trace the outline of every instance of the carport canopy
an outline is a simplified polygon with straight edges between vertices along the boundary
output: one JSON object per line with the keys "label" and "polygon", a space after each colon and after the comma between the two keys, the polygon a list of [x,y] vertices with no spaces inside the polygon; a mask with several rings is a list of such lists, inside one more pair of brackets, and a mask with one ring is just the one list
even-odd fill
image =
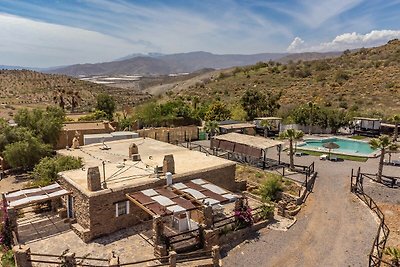
{"label": "carport canopy", "polygon": [[40,203],[54,199],[59,198],[63,196],[71,194],[70,192],[62,188],[58,183],[55,183],[44,187],[40,187],[24,189],[19,190],[10,192],[3,194],[3,199],[5,199],[7,207],[12,208],[19,209],[35,204]]}

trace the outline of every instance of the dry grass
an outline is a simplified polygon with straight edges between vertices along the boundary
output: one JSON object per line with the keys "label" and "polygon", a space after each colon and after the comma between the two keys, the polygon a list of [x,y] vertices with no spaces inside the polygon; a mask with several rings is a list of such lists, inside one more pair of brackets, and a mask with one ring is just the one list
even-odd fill
{"label": "dry grass", "polygon": [[283,111],[306,101],[315,101],[320,104],[335,107],[340,107],[360,111],[365,114],[380,114],[389,115],[400,111],[400,62],[400,41],[393,41],[384,46],[368,49],[362,49],[356,52],[347,53],[337,58],[319,60],[304,62],[289,63],[285,65],[277,65],[269,62],[266,66],[259,65],[236,69],[225,75],[215,76],[208,80],[176,90],[174,94],[168,94],[173,98],[181,97],[185,99],[196,96],[205,101],[212,101],[218,99],[228,103],[237,103],[246,89],[255,88],[260,91],[276,93],[282,90],[283,94],[281,101]]}
{"label": "dry grass", "polygon": [[[129,90],[91,83],[63,75],[46,74],[27,70],[0,70],[0,112],[3,117],[12,117],[15,111],[23,107],[43,107],[48,105],[55,104],[53,99],[59,89],[68,92],[79,92],[80,99],[77,111],[87,111],[94,107],[96,103],[96,96],[101,92],[105,92],[113,96],[120,107],[128,105],[132,106],[150,97],[150,95],[134,90]],[[67,102],[66,108],[70,107]]]}

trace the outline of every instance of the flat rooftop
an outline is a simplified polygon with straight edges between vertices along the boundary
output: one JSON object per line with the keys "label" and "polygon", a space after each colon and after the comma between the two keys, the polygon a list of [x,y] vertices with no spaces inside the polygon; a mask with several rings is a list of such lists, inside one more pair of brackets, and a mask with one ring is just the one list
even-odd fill
{"label": "flat rooftop", "polygon": [[230,133],[226,134],[220,135],[213,137],[213,138],[217,140],[224,141],[241,144],[260,149],[267,149],[276,146],[284,144],[283,142],[274,140],[269,138],[248,135],[236,133]]}
{"label": "flat rooftop", "polygon": [[[154,171],[156,166],[162,167],[165,154],[173,154],[175,163],[175,175],[180,175],[203,170],[227,164],[235,164],[233,162],[213,156],[207,156],[206,154],[152,139],[150,138],[136,138],[131,139],[107,142],[105,143],[109,149],[104,149],[104,144],[94,144],[82,146],[78,149],[65,149],[56,151],[60,154],[77,157],[81,157],[84,164],[84,168],[62,172],[59,174],[67,181],[88,195],[104,191],[90,192],[87,188],[87,168],[98,166],[101,174],[101,182],[104,178],[103,171],[103,161],[105,164],[105,178],[108,189],[116,189],[129,187],[133,187],[154,182],[158,180]],[[129,147],[131,143],[136,143],[142,161],[133,161],[128,158]],[[164,175],[160,173],[160,178]]]}

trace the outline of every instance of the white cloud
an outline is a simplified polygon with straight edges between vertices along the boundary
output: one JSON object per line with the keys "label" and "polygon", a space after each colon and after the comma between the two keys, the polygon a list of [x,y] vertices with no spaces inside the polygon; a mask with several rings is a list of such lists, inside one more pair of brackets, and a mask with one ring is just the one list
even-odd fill
{"label": "white cloud", "polygon": [[393,39],[400,39],[400,31],[394,30],[374,30],[369,33],[365,34],[360,34],[355,32],[351,33],[346,33],[336,36],[333,40],[329,42],[325,42],[315,45],[308,45],[302,40],[298,37],[295,38],[292,43],[288,46],[287,51],[290,52],[318,52],[339,51],[343,51],[347,49],[352,49],[356,48],[377,46],[382,45]]}
{"label": "white cloud", "polygon": [[299,37],[295,37],[295,38],[289,46],[288,45],[287,51],[290,52],[296,51],[300,50],[304,48],[304,41]]}
{"label": "white cloud", "polygon": [[34,66],[39,67],[64,64],[72,64],[78,62],[97,62],[100,60],[111,60],[130,53],[136,50],[142,51],[146,47],[138,45],[135,46],[123,40],[96,32],[65,26],[47,23],[4,14],[0,14],[0,49],[0,54],[1,64],[10,65]]}

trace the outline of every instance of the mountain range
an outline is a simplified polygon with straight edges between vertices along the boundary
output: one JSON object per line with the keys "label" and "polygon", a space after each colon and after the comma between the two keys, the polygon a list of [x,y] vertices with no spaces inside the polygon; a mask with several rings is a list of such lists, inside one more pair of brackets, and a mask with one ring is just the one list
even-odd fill
{"label": "mountain range", "polygon": [[90,64],[79,64],[50,69],[45,72],[63,74],[71,76],[114,75],[129,75],[136,74],[148,76],[166,75],[176,73],[191,73],[206,68],[219,69],[228,68],[236,66],[244,66],[254,64],[261,61],[267,62],[271,60],[276,61],[288,61],[292,58],[295,60],[312,60],[316,59],[339,56],[342,52],[319,53],[302,53],[298,54],[278,53],[264,53],[248,55],[232,54],[217,55],[207,52],[200,51],[195,52],[172,54],[166,55],[155,53],[145,55],[139,54],[133,54],[115,61]]}

